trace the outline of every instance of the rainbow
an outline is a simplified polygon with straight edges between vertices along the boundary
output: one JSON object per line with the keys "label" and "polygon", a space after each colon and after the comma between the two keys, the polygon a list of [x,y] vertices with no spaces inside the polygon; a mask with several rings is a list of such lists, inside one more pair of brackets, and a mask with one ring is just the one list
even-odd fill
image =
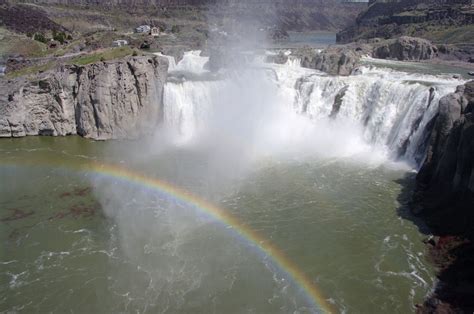
{"label": "rainbow", "polygon": [[[136,171],[133,171],[117,165],[93,162],[85,164],[77,165],[78,164],[61,165],[67,169],[71,169],[88,173],[92,173],[144,187],[169,196],[174,198],[194,207],[199,211],[209,216],[227,226],[247,242],[272,259],[277,266],[293,279],[306,294],[315,307],[316,307],[323,313],[333,313],[337,312],[333,305],[329,303],[324,295],[312,281],[308,279],[302,271],[279,249],[274,245],[265,239],[258,233],[250,228],[229,212],[210,203],[186,191],[161,180],[144,175]],[[19,163],[2,162],[3,165],[8,164],[15,166]],[[38,166],[37,161],[35,164],[29,163],[29,165]],[[57,169],[59,165],[54,165]]]}

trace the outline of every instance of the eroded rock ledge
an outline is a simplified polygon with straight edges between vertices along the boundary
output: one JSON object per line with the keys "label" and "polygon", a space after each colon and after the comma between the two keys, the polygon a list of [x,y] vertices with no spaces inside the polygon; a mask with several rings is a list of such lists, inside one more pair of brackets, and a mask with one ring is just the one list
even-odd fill
{"label": "eroded rock ledge", "polygon": [[[301,48],[293,50],[292,55],[301,60],[301,66],[318,70],[325,72],[331,75],[340,75],[345,76],[350,75],[360,64],[361,56],[369,56],[380,59],[388,59],[402,61],[416,61],[429,60],[438,56],[438,48],[429,41],[421,38],[403,36],[397,39],[381,40],[375,39],[370,41],[353,43],[342,45],[334,45],[322,50],[318,50],[310,48]],[[268,62],[285,63],[288,59],[288,55],[281,54],[267,58]]]}
{"label": "eroded rock ledge", "polygon": [[123,59],[97,63],[84,66],[66,65],[41,74],[31,80],[23,78],[0,82],[0,137],[20,137],[30,135],[45,135],[60,136],[76,134],[97,140],[131,138],[151,133],[161,117],[163,88],[167,75],[168,61],[164,58],[153,56],[136,56]]}

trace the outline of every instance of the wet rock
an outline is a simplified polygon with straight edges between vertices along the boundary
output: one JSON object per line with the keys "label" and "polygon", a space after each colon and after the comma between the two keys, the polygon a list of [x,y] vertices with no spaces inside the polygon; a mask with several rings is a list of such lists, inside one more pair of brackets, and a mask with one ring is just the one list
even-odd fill
{"label": "wet rock", "polygon": [[279,52],[278,54],[272,55],[268,55],[266,58],[266,62],[271,63],[279,64],[283,64],[287,63],[289,56],[288,58],[288,54],[286,54],[283,52]]}
{"label": "wet rock", "polygon": [[461,138],[461,132],[464,127],[470,125],[470,120],[472,120],[472,116],[466,117],[463,113],[467,107],[468,103],[467,97],[473,97],[465,93],[466,86],[471,89],[470,85],[474,84],[474,81],[463,86],[459,86],[455,93],[449,94],[439,100],[439,111],[431,136],[426,158],[421,168],[417,177],[418,182],[430,186],[430,189],[441,191],[451,191],[454,183],[455,170],[459,156],[457,147]]}
{"label": "wet rock", "polygon": [[417,313],[471,313],[474,309],[474,272],[472,267],[474,260],[474,126],[474,81],[471,81],[457,88],[456,92],[443,97],[439,104],[439,112],[436,118],[429,143],[427,156],[417,176],[417,185],[413,201],[414,213],[423,218],[430,228],[432,233],[439,236],[437,241],[430,251],[430,255],[440,270],[438,275],[439,281],[433,294],[418,308]]}
{"label": "wet rock", "polygon": [[222,68],[241,68],[246,66],[251,63],[254,59],[254,55],[247,54],[239,49],[234,48],[220,47],[214,47],[209,49],[209,60],[204,67],[212,72],[215,72]]}
{"label": "wet rock", "polygon": [[331,113],[330,113],[329,117],[334,119],[336,118],[342,104],[343,99],[349,87],[350,86],[346,85],[336,94],[335,99],[333,104]]}

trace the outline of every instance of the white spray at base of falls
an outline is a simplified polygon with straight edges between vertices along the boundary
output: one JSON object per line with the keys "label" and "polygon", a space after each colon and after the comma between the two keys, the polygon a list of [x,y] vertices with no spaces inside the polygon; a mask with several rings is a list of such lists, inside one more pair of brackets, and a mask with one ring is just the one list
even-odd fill
{"label": "white spray at base of falls", "polygon": [[[221,71],[219,79],[210,79],[205,76],[201,79],[194,76],[192,80],[171,81],[166,84],[164,95],[164,117],[166,127],[173,131],[176,144],[206,144],[218,152],[252,159],[281,154],[316,155],[322,157],[360,156],[364,159],[371,158],[400,158],[415,166],[421,163],[428,134],[426,128],[437,112],[439,99],[454,90],[463,81],[448,77],[406,73],[383,68],[361,67],[358,74],[346,77],[332,76],[313,70],[301,68],[291,61],[284,65],[258,63],[251,67]],[[204,67],[207,59],[194,52],[186,54],[173,70],[181,68],[195,74],[207,73]]]}

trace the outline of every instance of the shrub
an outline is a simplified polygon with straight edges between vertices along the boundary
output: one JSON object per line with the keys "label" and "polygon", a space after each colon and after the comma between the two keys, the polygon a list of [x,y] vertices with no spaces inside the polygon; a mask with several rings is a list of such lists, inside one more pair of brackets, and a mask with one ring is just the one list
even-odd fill
{"label": "shrub", "polygon": [[42,34],[40,33],[36,33],[34,36],[34,40],[44,43],[48,42],[47,41],[46,37]]}
{"label": "shrub", "polygon": [[66,39],[66,34],[63,32],[59,32],[53,31],[53,39],[61,43],[62,45]]}

